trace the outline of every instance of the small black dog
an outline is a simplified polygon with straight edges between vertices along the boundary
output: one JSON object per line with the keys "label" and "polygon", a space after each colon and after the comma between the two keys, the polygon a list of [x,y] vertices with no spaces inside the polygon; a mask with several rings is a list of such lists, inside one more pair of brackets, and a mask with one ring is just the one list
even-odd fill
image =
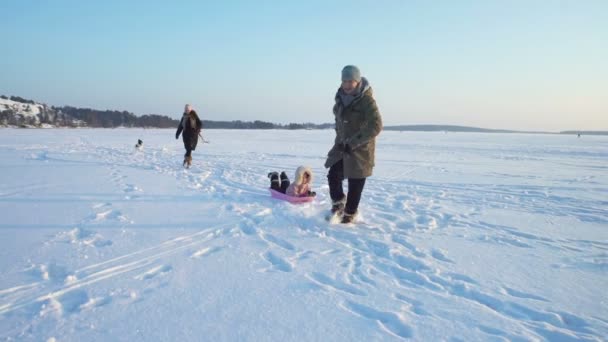
{"label": "small black dog", "polygon": [[143,141],[140,139],[138,139],[138,141],[136,145],[135,146],[136,149],[140,150],[143,146]]}

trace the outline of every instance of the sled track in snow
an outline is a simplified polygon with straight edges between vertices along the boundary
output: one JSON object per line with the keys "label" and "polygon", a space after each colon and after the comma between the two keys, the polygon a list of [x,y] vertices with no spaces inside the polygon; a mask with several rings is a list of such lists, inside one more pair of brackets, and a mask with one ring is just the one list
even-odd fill
{"label": "sled track in snow", "polygon": [[62,296],[79,289],[85,288],[89,285],[108,279],[142,270],[144,268],[156,264],[164,257],[171,255],[193,248],[199,248],[206,243],[221,236],[227,228],[234,227],[236,223],[228,223],[218,226],[202,230],[195,233],[176,237],[162,243],[138,251],[86,266],[69,273],[62,283],[41,281],[0,290],[0,315],[7,315],[14,311],[30,306],[45,303],[52,300],[61,301]]}

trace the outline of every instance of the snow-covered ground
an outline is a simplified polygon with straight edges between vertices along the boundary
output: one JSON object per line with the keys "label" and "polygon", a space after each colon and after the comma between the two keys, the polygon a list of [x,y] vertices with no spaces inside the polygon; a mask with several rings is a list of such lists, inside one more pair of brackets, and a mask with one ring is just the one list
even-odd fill
{"label": "snow-covered ground", "polygon": [[[603,341],[608,334],[608,137],[506,134],[465,134],[383,132],[379,138],[375,175],[368,180],[361,205],[361,221],[355,225],[329,225],[323,218],[330,205],[323,161],[333,139],[333,131],[204,131],[210,143],[198,145],[191,170],[181,168],[183,149],[172,130],[117,129],[113,130],[28,130],[2,129],[0,133],[0,340],[71,341],[370,341],[410,339],[420,341]],[[271,170],[293,172],[301,163],[313,167],[318,198],[312,203],[297,206],[269,198],[267,172]],[[144,141],[143,152],[133,149],[138,137]]]}

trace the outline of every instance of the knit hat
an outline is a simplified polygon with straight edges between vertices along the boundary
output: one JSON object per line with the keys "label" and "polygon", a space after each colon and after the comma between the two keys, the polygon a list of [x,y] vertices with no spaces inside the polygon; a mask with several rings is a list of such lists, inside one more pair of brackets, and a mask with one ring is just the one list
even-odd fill
{"label": "knit hat", "polygon": [[190,104],[186,104],[185,107],[184,112],[187,113],[188,113],[193,110],[193,108]]}
{"label": "knit hat", "polygon": [[346,65],[342,70],[342,81],[346,81],[353,80],[359,82],[361,82],[361,73],[357,66],[351,65]]}

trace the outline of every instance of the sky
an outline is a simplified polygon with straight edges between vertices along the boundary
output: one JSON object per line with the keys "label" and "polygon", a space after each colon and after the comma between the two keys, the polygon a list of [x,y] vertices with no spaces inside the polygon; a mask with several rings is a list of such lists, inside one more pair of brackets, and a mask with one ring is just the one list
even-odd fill
{"label": "sky", "polygon": [[280,123],[301,122],[333,122],[332,105],[343,65],[356,64],[371,84],[385,125],[408,124],[448,124],[507,129],[557,131],[571,129],[608,130],[608,1],[457,1],[453,0],[421,1],[125,1],[3,0],[0,4],[0,94],[15,95],[56,106],[66,105],[180,117],[185,103],[191,103],[204,120],[262,120]]}

